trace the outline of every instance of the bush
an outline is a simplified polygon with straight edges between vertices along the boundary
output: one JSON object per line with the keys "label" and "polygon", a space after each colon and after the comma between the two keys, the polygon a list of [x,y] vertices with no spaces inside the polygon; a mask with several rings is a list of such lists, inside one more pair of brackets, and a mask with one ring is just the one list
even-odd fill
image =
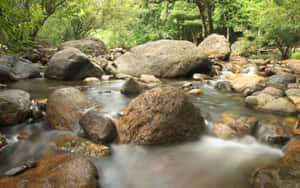
{"label": "bush", "polygon": [[300,59],[300,52],[295,52],[297,53],[293,53],[291,56],[291,58],[293,58]]}

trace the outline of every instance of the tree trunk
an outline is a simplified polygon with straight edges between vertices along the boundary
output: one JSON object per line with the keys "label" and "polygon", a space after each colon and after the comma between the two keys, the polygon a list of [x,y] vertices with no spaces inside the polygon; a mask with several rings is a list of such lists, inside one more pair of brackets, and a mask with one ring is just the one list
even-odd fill
{"label": "tree trunk", "polygon": [[196,0],[196,4],[199,10],[201,22],[202,22],[202,34],[203,38],[207,37],[208,35],[206,20],[206,18],[204,12],[204,7],[201,2],[197,1]]}
{"label": "tree trunk", "polygon": [[163,25],[165,25],[168,19],[169,13],[169,1],[166,1],[165,4],[165,15],[163,21]]}
{"label": "tree trunk", "polygon": [[209,33],[209,34],[214,33],[213,23],[212,14],[212,7],[209,2],[206,2],[207,13],[208,19]]}
{"label": "tree trunk", "polygon": [[224,14],[224,19],[226,26],[226,37],[229,42],[230,39],[230,28],[227,24],[228,20],[226,14]]}

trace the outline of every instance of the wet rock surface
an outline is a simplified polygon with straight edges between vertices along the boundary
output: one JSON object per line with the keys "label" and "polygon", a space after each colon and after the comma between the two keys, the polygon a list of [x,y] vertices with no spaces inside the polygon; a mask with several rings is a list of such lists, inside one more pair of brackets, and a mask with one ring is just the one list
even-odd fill
{"label": "wet rock surface", "polygon": [[102,114],[101,114],[100,110],[90,110],[80,119],[79,123],[87,137],[93,141],[97,143],[108,144],[106,143],[111,143],[117,136],[116,128],[114,123],[110,118],[106,117]]}
{"label": "wet rock surface", "polygon": [[55,143],[56,148],[59,150],[65,151],[88,157],[97,158],[106,156],[110,155],[111,151],[109,147],[103,145],[95,144],[89,141],[71,134],[66,134],[56,138]]}
{"label": "wet rock surface", "polygon": [[214,125],[213,131],[215,136],[220,138],[227,139],[237,137],[241,137],[247,135],[252,135],[256,129],[256,125],[258,121],[255,117],[240,116],[239,114],[230,112],[224,112],[220,117],[216,123]]}
{"label": "wet rock surface", "polygon": [[183,92],[176,88],[172,87],[159,87],[148,91],[139,96],[132,101],[130,103],[121,119],[117,122],[117,126],[119,143],[150,144],[169,144],[186,140],[192,140],[198,138],[205,128],[204,122],[200,112],[188,99]]}
{"label": "wet rock surface", "polygon": [[83,94],[77,89],[70,87],[64,88],[55,90],[49,97],[47,104],[47,117],[51,127],[56,129],[63,130],[71,130],[77,132],[80,128],[79,121],[86,110],[95,107],[95,103],[93,101]]}
{"label": "wet rock surface", "polygon": [[34,65],[28,60],[16,57],[17,56],[1,56],[0,59],[0,81],[16,81],[24,79],[35,78],[40,77],[40,71],[38,67]]}
{"label": "wet rock surface", "polygon": [[89,60],[85,54],[84,54],[79,50],[75,48],[70,47],[56,53],[50,60],[48,64],[48,66],[45,72],[45,77],[47,78],[61,80],[82,80],[87,77],[94,77],[101,78],[103,71],[99,66],[93,63]]}
{"label": "wet rock surface", "polygon": [[0,91],[0,125],[11,125],[16,124],[22,122],[26,120],[30,113],[30,104],[31,106],[30,94],[24,91],[20,90],[11,89],[9,90]]}
{"label": "wet rock surface", "polygon": [[38,161],[36,167],[29,169],[22,173],[16,176],[5,177],[0,179],[0,187],[8,187],[12,188],[27,187],[36,187],[59,188],[71,187],[78,188],[97,188],[97,183],[98,175],[96,167],[88,160],[82,157],[80,157],[75,155],[65,154],[49,158]]}

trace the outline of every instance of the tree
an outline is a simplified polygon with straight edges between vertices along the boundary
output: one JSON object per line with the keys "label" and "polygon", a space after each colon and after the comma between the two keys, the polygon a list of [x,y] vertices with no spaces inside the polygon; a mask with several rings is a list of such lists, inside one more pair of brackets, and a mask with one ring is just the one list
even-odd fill
{"label": "tree", "polygon": [[257,27],[257,33],[256,37],[261,40],[268,45],[275,45],[279,50],[281,54],[282,58],[287,58],[290,56],[292,48],[293,48],[299,43],[300,39],[299,32],[300,34],[300,0],[265,0],[260,3],[257,6],[252,12],[253,19],[252,24]]}

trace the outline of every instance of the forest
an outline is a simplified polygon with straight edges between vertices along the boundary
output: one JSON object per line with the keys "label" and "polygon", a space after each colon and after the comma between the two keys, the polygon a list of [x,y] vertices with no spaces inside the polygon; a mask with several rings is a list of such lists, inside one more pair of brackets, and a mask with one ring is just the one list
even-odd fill
{"label": "forest", "polygon": [[300,188],[300,0],[0,0],[0,188],[290,188]]}
{"label": "forest", "polygon": [[0,35],[1,45],[5,46],[4,50],[14,52],[30,50],[31,46],[37,43],[44,43],[52,45],[58,45],[65,41],[84,38],[88,36],[95,36],[103,40],[109,48],[123,47],[127,49],[151,41],[162,39],[187,40],[197,44],[210,34],[215,33],[223,34],[232,43],[238,40],[242,41],[241,52],[245,56],[256,52],[260,48],[276,47],[282,58],[286,58],[291,56],[295,47],[299,44],[300,32],[300,0],[294,0],[88,0],[84,1],[78,0],[0,0]]}

